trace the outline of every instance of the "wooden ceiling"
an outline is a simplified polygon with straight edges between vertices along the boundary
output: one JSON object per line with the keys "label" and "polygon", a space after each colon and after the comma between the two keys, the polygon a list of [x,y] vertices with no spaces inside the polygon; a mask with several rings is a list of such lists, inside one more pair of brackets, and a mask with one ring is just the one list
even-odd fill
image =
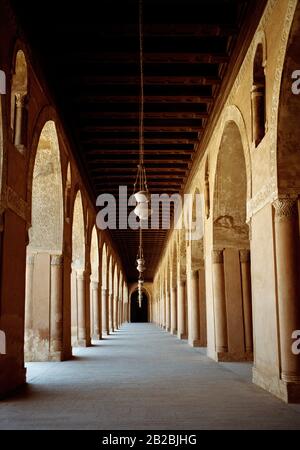
{"label": "wooden ceiling", "polygon": [[[93,198],[102,193],[117,194],[119,185],[126,185],[131,195],[138,165],[139,74],[138,0],[110,0],[75,2],[53,0],[49,3],[22,0],[12,2],[17,15],[47,82],[70,137],[81,169]],[[145,140],[145,164],[151,193],[175,193],[182,192],[196,155],[201,154],[201,143],[219,103],[231,78],[239,54],[246,51],[266,2],[259,0],[144,0]],[[138,232],[130,230],[112,230],[111,234],[117,250],[121,256],[128,280],[135,280],[137,276],[135,262],[138,246]],[[167,230],[149,230],[144,233],[144,252],[147,266],[146,279],[152,279],[167,237]]]}

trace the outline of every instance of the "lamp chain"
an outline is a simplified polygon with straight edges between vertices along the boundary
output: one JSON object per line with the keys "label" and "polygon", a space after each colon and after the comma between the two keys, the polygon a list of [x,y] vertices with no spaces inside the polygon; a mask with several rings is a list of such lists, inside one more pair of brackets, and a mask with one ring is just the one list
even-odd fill
{"label": "lamp chain", "polygon": [[[140,59],[140,124],[139,128],[140,132],[140,169],[144,168],[143,167],[144,161],[144,86],[143,51],[143,30],[142,26],[143,22],[143,0],[139,0],[139,37]],[[141,181],[144,175],[141,174]]]}

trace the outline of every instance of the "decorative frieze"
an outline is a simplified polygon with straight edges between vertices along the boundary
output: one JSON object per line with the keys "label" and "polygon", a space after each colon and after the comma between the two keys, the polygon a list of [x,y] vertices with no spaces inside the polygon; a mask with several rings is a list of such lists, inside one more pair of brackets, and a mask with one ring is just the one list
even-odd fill
{"label": "decorative frieze", "polygon": [[27,202],[15,191],[10,187],[8,185],[6,192],[6,199],[8,208],[10,209],[16,214],[28,223],[30,223],[30,210]]}

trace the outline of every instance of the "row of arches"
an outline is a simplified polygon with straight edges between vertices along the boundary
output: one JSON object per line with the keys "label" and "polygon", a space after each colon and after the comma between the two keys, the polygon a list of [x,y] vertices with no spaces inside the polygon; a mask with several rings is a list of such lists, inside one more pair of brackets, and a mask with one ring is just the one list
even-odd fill
{"label": "row of arches", "polygon": [[[299,286],[300,255],[299,238],[299,182],[298,172],[300,167],[299,136],[295,122],[300,113],[299,99],[291,92],[291,77],[299,56],[296,50],[297,35],[299,40],[299,27],[300,7],[293,3],[294,15],[290,31],[285,35],[287,48],[281,49],[276,75],[272,77],[274,69],[266,58],[273,52],[262,28],[257,31],[239,79],[223,112],[190,188],[193,195],[193,222],[196,210],[201,217],[204,233],[195,240],[190,239],[193,224],[189,223],[187,230],[173,230],[154,280],[154,319],[161,327],[183,339],[188,339],[189,345],[207,348],[207,355],[218,361],[253,361],[253,381],[286,401],[299,401],[300,359],[291,349],[293,333],[300,327]],[[195,198],[198,192],[203,196],[203,204],[197,209]],[[238,84],[244,75],[243,94]],[[251,93],[247,99],[244,95],[247,90]]]}
{"label": "row of arches", "polygon": [[92,340],[100,340],[103,333],[107,334],[117,329],[127,316],[126,282],[117,263],[109,252],[109,248],[91,220],[88,210],[84,211],[84,204],[81,191],[77,189],[72,203],[72,174],[70,162],[68,166],[65,193],[63,189],[58,138],[54,121],[48,121],[43,128],[38,142],[33,171],[31,195],[32,195],[32,207],[31,212],[32,224],[29,230],[29,242],[27,248],[25,315],[25,360],[32,361],[62,359],[63,337],[63,318],[64,220],[65,216],[71,227],[71,271],[70,275],[71,311],[71,347],[90,345]]}
{"label": "row of arches", "polygon": [[[108,237],[95,226],[96,212],[88,197],[55,111],[52,107],[46,105],[41,93],[33,98],[32,93],[37,91],[32,68],[26,57],[26,51],[21,47],[16,50],[11,79],[7,79],[7,94],[0,97],[0,132],[1,216],[8,227],[11,216],[10,230],[18,222],[23,230],[26,226],[23,242],[16,230],[15,250],[9,250],[10,260],[15,256],[18,260],[14,267],[18,295],[12,289],[7,293],[14,298],[6,308],[2,290],[2,305],[0,317],[0,328],[6,339],[6,361],[16,361],[22,378],[24,371],[24,361],[64,360],[72,356],[72,347],[91,345],[93,340],[98,340],[116,330],[129,318],[128,287],[119,258],[114,251]],[[10,245],[11,233],[3,228],[1,235],[1,241],[5,247]],[[17,185],[12,188],[12,167],[19,169]],[[1,245],[2,268],[7,266],[7,257],[3,254]],[[42,107],[37,112],[40,94]],[[2,287],[7,283],[4,273]],[[13,197],[13,201],[9,199],[8,191]],[[16,342],[16,326],[19,334]],[[20,312],[14,316],[16,308]],[[23,192],[19,186],[25,186]],[[15,372],[19,370],[13,365]]]}

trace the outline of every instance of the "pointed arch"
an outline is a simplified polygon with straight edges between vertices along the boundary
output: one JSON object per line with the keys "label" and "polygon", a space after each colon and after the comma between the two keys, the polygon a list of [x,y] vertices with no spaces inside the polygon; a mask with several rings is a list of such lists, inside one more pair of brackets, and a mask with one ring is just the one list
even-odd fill
{"label": "pointed arch", "polygon": [[14,65],[14,72],[12,80],[11,95],[11,127],[13,131],[13,140],[16,147],[22,150],[22,146],[27,146],[27,138],[26,134],[27,128],[26,123],[27,121],[25,105],[28,92],[28,71],[26,58],[23,50],[19,49],[16,54]]}
{"label": "pointed arch", "polygon": [[81,191],[78,190],[75,197],[73,209],[72,228],[72,262],[71,285],[71,318],[72,324],[71,328],[72,336],[72,347],[84,347],[88,345],[86,323],[86,311],[85,278],[85,266],[86,262],[85,245],[85,230],[83,205]]}
{"label": "pointed arch", "polygon": [[50,120],[44,124],[39,139],[33,167],[32,184],[30,188],[31,198],[31,227],[29,231],[29,242],[27,251],[25,310],[25,358],[29,361],[40,361],[60,359],[62,350],[62,325],[61,321],[62,313],[62,283],[61,279],[62,267],[63,235],[63,201],[62,178],[59,146],[55,123]]}

